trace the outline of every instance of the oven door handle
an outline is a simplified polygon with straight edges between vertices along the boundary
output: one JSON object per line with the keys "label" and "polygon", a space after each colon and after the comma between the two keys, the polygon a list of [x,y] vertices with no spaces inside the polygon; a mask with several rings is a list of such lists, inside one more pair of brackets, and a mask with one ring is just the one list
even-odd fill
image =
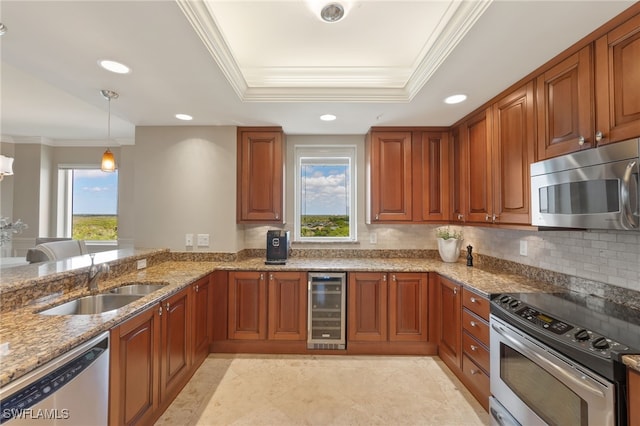
{"label": "oven door handle", "polygon": [[634,218],[633,209],[631,205],[629,187],[634,168],[637,169],[638,167],[636,161],[630,161],[627,166],[622,180],[622,184],[620,189],[622,205],[624,211],[624,215],[626,218],[632,230],[638,228],[638,221]]}
{"label": "oven door handle", "polygon": [[[594,381],[595,380],[582,372],[577,372],[581,375],[578,379],[571,371],[568,371],[555,364],[546,358],[535,349],[532,348],[519,341],[510,335],[507,330],[496,324],[491,324],[493,329],[511,344],[521,351],[526,353],[530,356],[534,357],[547,371],[554,371],[561,377],[575,385],[599,397],[604,398],[606,393],[587,381],[588,380]],[[550,356],[554,356],[554,355],[545,350],[545,352]]]}

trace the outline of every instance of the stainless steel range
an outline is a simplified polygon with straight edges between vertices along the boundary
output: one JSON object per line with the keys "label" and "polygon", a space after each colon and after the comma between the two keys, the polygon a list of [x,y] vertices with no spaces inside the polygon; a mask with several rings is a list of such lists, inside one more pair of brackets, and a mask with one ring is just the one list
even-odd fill
{"label": "stainless steel range", "polygon": [[534,425],[538,424],[607,425],[627,425],[626,389],[626,367],[621,361],[622,354],[631,353],[640,354],[640,312],[595,296],[580,293],[569,292],[548,294],[500,294],[491,299],[491,412],[493,424],[513,424]]}

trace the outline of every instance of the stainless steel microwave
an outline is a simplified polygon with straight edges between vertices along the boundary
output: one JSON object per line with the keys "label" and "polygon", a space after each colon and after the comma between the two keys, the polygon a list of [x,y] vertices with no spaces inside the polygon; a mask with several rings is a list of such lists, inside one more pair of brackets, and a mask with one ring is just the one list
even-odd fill
{"label": "stainless steel microwave", "polygon": [[640,230],[640,187],[639,183],[640,137],[625,141],[574,153],[531,164],[531,191],[532,225],[543,227],[559,227],[566,228]]}

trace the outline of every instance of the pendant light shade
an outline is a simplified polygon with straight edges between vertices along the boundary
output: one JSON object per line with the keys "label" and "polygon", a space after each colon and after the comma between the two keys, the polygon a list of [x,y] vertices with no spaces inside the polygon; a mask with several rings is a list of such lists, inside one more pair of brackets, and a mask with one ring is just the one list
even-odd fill
{"label": "pendant light shade", "polygon": [[105,172],[114,172],[116,168],[115,159],[114,154],[109,150],[111,149],[107,148],[102,157],[101,166],[101,170]]}
{"label": "pendant light shade", "polygon": [[[116,168],[115,155],[107,148],[102,157],[101,164],[101,170],[105,172],[115,172]],[[114,91],[103,89],[105,90],[101,90],[101,94],[108,100],[109,106],[108,114],[107,133],[107,143],[110,144],[110,121],[111,117],[110,106],[112,99],[117,99],[119,95]]]}

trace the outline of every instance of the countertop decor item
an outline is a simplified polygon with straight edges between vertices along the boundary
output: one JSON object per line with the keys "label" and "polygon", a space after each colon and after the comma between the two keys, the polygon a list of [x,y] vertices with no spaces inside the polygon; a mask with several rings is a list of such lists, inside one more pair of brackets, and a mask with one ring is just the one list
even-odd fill
{"label": "countertop decor item", "polygon": [[468,245],[467,248],[467,261],[466,265],[472,267],[473,265],[473,260],[472,251],[473,247],[470,245]]}
{"label": "countertop decor item", "polygon": [[444,262],[456,262],[460,255],[461,246],[463,241],[463,234],[461,230],[451,230],[448,226],[437,228],[435,232],[437,241],[439,254]]}

